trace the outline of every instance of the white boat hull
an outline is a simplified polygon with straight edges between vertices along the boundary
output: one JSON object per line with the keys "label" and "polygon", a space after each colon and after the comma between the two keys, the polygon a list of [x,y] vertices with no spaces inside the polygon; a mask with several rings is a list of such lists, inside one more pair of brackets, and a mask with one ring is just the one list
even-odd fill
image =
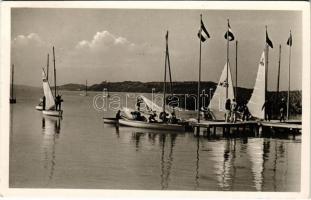
{"label": "white boat hull", "polygon": [[44,110],[41,112],[45,115],[52,116],[61,117],[63,112],[62,110]]}
{"label": "white boat hull", "polygon": [[117,118],[103,118],[105,124],[117,124],[118,122]]}
{"label": "white boat hull", "polygon": [[42,111],[43,109],[43,107],[39,105],[38,105],[34,108],[36,108],[36,110]]}
{"label": "white boat hull", "polygon": [[158,123],[152,123],[140,121],[130,120],[124,119],[120,119],[119,122],[120,125],[132,127],[141,128],[152,129],[163,130],[180,131],[185,131],[185,125],[176,124]]}

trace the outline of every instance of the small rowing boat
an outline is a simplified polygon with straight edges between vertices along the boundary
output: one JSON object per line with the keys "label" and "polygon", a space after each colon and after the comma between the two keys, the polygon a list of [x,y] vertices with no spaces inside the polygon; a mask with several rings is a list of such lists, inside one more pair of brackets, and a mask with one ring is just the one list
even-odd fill
{"label": "small rowing boat", "polygon": [[119,122],[120,125],[139,128],[154,129],[163,130],[180,131],[184,131],[186,130],[186,126],[183,124],[172,124],[160,122],[153,122],[153,123],[142,121],[133,120],[125,119],[120,119]]}

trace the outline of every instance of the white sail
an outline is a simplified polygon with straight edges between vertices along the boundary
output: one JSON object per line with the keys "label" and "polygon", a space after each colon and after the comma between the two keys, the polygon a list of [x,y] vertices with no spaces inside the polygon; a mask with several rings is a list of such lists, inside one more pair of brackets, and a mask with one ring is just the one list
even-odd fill
{"label": "white sail", "polygon": [[257,118],[260,119],[264,119],[264,109],[262,109],[262,107],[265,101],[265,75],[266,77],[265,70],[265,53],[263,52],[261,56],[257,74],[257,76],[253,92],[251,97],[247,105],[250,112],[252,116]]}
{"label": "white sail", "polygon": [[214,115],[217,120],[222,119],[224,119],[225,110],[226,92],[226,87],[228,87],[228,98],[232,100],[233,98],[234,100],[234,91],[232,82],[232,78],[229,64],[228,67],[228,81],[226,81],[227,77],[227,64],[225,64],[224,68],[221,75],[219,82],[212,98],[210,103],[208,107],[209,109]]}
{"label": "white sail", "polygon": [[157,111],[155,112],[160,113],[162,112],[162,108],[155,103],[144,96],[142,95],[138,96],[141,97],[143,101],[150,110],[151,111]]}
{"label": "white sail", "polygon": [[55,109],[55,102],[54,97],[51,90],[49,83],[46,77],[46,75],[43,69],[42,73],[43,87],[44,95],[46,99],[46,108],[44,109],[49,110]]}

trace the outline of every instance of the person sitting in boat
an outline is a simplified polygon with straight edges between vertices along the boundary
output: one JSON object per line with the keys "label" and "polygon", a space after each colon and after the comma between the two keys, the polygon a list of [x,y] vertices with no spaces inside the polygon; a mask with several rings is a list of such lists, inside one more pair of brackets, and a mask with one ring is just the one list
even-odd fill
{"label": "person sitting in boat", "polygon": [[63,102],[63,98],[62,100],[61,95],[57,95],[55,101],[56,106],[56,110],[61,110],[61,103]]}
{"label": "person sitting in boat", "polygon": [[157,122],[157,120],[155,119],[157,115],[156,112],[157,111],[153,111],[149,116],[149,122],[152,123]]}
{"label": "person sitting in boat", "polygon": [[116,114],[116,118],[117,120],[121,119],[121,110],[118,110]]}
{"label": "person sitting in boat", "polygon": [[159,117],[162,121],[163,122],[167,122],[168,120],[167,115],[168,117],[168,113],[167,113],[163,111],[163,112],[160,113]]}
{"label": "person sitting in boat", "polygon": [[227,99],[225,103],[225,111],[226,109],[225,117],[225,121],[228,122],[229,122],[231,115],[231,100],[229,99]]}
{"label": "person sitting in boat", "polygon": [[170,122],[171,124],[175,124],[178,123],[178,120],[176,116],[175,110],[173,110],[171,114]]}
{"label": "person sitting in boat", "polygon": [[44,95],[42,98],[42,109],[45,110],[46,104],[46,97]]}

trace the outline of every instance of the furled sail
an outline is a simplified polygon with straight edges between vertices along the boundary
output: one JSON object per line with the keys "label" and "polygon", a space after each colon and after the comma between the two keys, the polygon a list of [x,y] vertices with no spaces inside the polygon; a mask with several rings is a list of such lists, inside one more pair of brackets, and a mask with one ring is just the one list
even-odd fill
{"label": "furled sail", "polygon": [[265,53],[263,52],[261,56],[257,74],[257,76],[253,92],[251,97],[247,105],[250,112],[252,116],[257,118],[260,119],[264,119],[264,109],[262,109],[262,107],[265,101],[265,75],[266,77],[265,70]]}
{"label": "furled sail", "polygon": [[221,75],[219,82],[212,98],[210,103],[208,107],[209,109],[213,114],[217,120],[222,119],[224,119],[225,110],[226,92],[226,87],[228,87],[228,98],[232,100],[233,98],[234,100],[234,91],[232,82],[232,78],[229,64],[228,67],[228,81],[226,80],[227,78],[227,64],[225,64],[224,68]]}
{"label": "furled sail", "polygon": [[50,110],[55,109],[55,102],[54,97],[51,90],[49,83],[46,77],[46,75],[43,69],[42,73],[43,87],[44,95],[46,99],[46,110]]}

